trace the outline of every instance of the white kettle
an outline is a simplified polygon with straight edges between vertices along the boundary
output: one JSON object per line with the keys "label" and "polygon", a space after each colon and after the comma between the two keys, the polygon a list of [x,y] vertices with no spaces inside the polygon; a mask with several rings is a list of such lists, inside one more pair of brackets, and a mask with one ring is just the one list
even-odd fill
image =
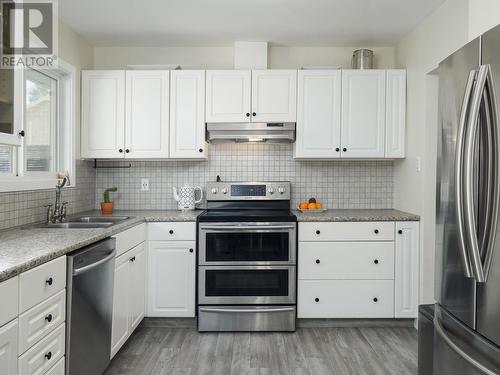
{"label": "white kettle", "polygon": [[[178,203],[178,210],[195,210],[195,205],[201,202],[203,198],[203,192],[202,188],[198,186],[194,187],[195,186],[188,186],[186,185],[179,188],[173,187],[174,198]],[[200,196],[199,200],[196,200],[196,190],[200,190]]]}

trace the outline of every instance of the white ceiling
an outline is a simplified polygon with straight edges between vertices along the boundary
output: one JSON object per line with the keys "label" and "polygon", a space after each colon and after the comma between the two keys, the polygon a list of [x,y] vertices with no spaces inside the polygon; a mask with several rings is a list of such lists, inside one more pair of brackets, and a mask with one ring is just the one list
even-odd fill
{"label": "white ceiling", "polygon": [[137,46],[182,45],[190,46],[201,45],[225,45],[237,40],[253,40],[266,41],[280,45],[321,46],[392,45],[413,28],[445,0],[61,0],[60,5],[60,18],[95,45]]}

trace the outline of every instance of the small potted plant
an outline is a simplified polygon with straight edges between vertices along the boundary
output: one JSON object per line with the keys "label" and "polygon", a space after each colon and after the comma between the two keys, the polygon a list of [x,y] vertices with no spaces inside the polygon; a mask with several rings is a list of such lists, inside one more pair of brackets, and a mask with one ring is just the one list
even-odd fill
{"label": "small potted plant", "polygon": [[101,213],[104,215],[111,215],[113,212],[113,203],[110,199],[110,192],[115,192],[118,190],[117,187],[112,187],[114,188],[109,188],[104,190],[103,197],[103,201],[101,204]]}

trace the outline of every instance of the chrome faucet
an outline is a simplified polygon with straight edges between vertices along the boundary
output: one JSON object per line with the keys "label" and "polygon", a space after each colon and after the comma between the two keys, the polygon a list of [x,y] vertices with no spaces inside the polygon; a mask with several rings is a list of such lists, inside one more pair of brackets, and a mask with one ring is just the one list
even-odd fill
{"label": "chrome faucet", "polygon": [[67,206],[68,202],[61,202],[61,190],[66,184],[70,185],[71,183],[68,175],[65,175],[63,179],[58,181],[56,188],[56,196],[54,205],[50,205],[46,206],[48,208],[47,213],[47,222],[52,223],[63,222],[66,217]]}

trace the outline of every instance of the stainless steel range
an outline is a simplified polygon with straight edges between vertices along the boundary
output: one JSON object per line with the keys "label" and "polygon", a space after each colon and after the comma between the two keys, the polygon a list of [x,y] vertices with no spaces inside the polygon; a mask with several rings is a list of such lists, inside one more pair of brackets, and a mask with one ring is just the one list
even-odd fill
{"label": "stainless steel range", "polygon": [[215,182],[207,185],[207,211],[199,216],[198,221],[199,250],[198,281],[198,331],[294,331],[296,312],[296,286],[297,218],[290,212],[290,182],[240,182],[234,183]]}

